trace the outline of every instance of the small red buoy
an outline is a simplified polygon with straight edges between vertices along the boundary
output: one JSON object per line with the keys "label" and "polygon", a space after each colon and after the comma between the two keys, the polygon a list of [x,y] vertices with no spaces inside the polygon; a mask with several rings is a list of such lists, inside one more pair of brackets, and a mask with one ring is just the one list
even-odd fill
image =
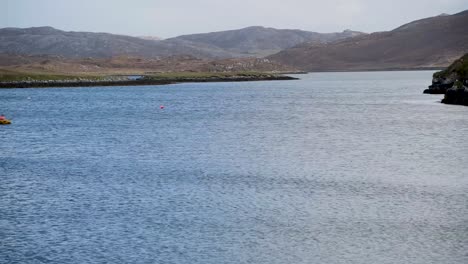
{"label": "small red buoy", "polygon": [[160,109],[164,109],[165,108],[162,104],[160,107]]}

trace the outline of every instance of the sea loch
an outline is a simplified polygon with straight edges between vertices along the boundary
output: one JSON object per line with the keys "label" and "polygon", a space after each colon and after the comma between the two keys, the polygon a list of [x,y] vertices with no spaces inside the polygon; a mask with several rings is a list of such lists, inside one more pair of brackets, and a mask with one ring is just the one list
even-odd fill
{"label": "sea loch", "polygon": [[91,88],[0,89],[0,106],[14,124],[0,127],[0,263],[327,263],[436,264],[467,263],[468,185],[468,107],[439,104],[441,95],[422,95],[421,89],[427,86],[433,72],[417,72],[317,73],[298,76],[302,80],[242,83],[190,83],[162,86]]}

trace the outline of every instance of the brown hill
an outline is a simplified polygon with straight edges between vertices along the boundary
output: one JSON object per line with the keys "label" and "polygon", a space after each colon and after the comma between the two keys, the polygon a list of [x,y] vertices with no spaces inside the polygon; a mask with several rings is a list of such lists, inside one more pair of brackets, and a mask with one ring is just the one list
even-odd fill
{"label": "brown hill", "polygon": [[314,43],[304,44],[283,51],[269,57],[269,58],[284,64],[291,65],[306,71],[345,71],[399,69],[411,69],[437,67],[446,67],[453,61],[468,51],[468,10],[457,14],[433,17],[412,22],[389,32],[382,32],[359,36],[327,44],[318,44]]}
{"label": "brown hill", "polygon": [[262,57],[274,54],[284,49],[293,47],[299,44],[307,42],[326,43],[366,34],[361,32],[346,30],[342,32],[334,33],[321,33],[298,30],[269,28],[258,26],[254,26],[241,29],[216,32],[199,34],[185,35],[166,40],[168,41],[181,40],[202,46],[206,45],[230,52],[233,57],[243,57],[247,56]]}

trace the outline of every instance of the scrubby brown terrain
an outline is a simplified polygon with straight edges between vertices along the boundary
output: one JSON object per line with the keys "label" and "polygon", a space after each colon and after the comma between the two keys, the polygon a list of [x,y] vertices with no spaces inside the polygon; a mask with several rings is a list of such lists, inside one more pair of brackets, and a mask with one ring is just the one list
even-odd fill
{"label": "scrubby brown terrain", "polygon": [[415,21],[388,32],[381,32],[354,37],[331,43],[324,44],[310,43],[302,44],[269,57],[270,59],[308,71],[346,71],[367,70],[412,69],[438,67],[445,67],[468,51],[468,10],[454,15],[443,15]]}
{"label": "scrubby brown terrain", "polygon": [[48,55],[38,56],[14,55],[0,54],[0,70],[11,72],[29,73],[78,74],[134,74],[180,72],[272,72],[276,73],[285,72],[294,72],[298,70],[289,66],[284,66],[268,59],[256,58],[239,58],[216,60],[200,59],[190,56],[174,56],[162,58],[147,58],[127,56],[120,56],[109,58],[68,58],[60,56],[52,56]]}

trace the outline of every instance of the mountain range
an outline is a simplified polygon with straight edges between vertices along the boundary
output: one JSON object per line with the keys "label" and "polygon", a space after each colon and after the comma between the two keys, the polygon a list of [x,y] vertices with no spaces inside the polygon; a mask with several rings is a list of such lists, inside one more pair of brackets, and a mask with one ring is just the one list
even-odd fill
{"label": "mountain range", "polygon": [[[79,32],[68,32],[49,27],[19,28],[0,28],[0,54],[4,54],[7,59],[2,65],[7,66],[17,65],[20,60],[23,68],[25,60],[37,62],[43,59],[23,59],[29,56],[47,57],[48,62],[56,60],[69,63],[81,62],[86,58],[92,58],[98,64],[104,61],[110,61],[114,57],[124,58],[133,65],[135,58],[149,61],[143,65],[159,65],[166,60],[172,63],[179,58],[183,58],[181,64],[191,61],[203,60],[204,65],[209,61],[218,61],[226,59],[237,59],[228,63],[243,65],[243,58],[248,59],[246,64],[251,65],[251,58],[266,58],[266,66],[262,61],[262,69],[270,68],[279,69],[294,69],[306,71],[344,71],[367,70],[412,69],[444,67],[468,51],[468,10],[454,15],[443,15],[419,20],[409,23],[390,31],[367,34],[362,32],[347,30],[337,33],[319,33],[300,30],[280,29],[261,27],[251,27],[235,30],[181,36],[163,40],[152,37],[135,37],[103,33]],[[222,69],[236,68],[229,66]]]}
{"label": "mountain range", "polygon": [[273,54],[287,48],[290,48],[301,43],[311,41],[319,43],[325,43],[349,37],[364,34],[348,30],[341,33],[319,33],[297,30],[287,30],[259,27],[252,27],[236,30],[182,36],[165,40],[158,40],[154,38],[142,37],[135,37],[103,33],[79,32],[68,32],[49,27],[35,27],[33,28],[6,28],[0,29],[0,53],[36,55],[58,55],[73,58],[91,57],[96,58],[104,58],[122,55],[148,57],[161,57],[183,55],[189,55],[201,58],[261,57]]}

